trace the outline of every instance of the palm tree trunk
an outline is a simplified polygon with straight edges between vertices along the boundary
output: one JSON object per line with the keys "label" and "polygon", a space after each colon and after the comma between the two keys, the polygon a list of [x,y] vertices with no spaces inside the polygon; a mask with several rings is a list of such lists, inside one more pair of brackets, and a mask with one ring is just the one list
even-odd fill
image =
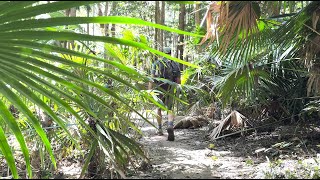
{"label": "palm tree trunk", "polygon": [[[99,158],[97,157],[98,151],[97,153],[98,149],[99,148],[95,148],[95,151],[93,156],[92,156],[88,166],[88,174],[90,178],[97,178],[97,171],[98,173],[97,168],[99,167],[98,162],[99,162]],[[96,123],[93,117],[90,116],[88,119],[88,122],[91,129],[96,133],[97,133],[96,124]]]}

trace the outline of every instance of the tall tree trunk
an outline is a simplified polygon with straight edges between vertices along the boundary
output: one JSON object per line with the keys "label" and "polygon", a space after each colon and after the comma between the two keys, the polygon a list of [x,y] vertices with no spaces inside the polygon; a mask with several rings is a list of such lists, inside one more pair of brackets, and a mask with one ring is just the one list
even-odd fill
{"label": "tall tree trunk", "polygon": [[[112,14],[113,15],[117,14],[115,13],[116,11],[117,1],[112,1],[112,10],[111,8],[112,12],[111,10]],[[112,38],[113,37],[117,36],[116,35],[115,30],[115,24],[112,24],[111,29]]]}
{"label": "tall tree trunk", "polygon": [[[155,23],[158,24],[159,24],[159,18],[160,20],[159,14],[160,10],[159,1],[155,1]],[[155,28],[155,37],[154,35],[155,41],[155,49],[157,49],[158,51],[159,47],[158,45],[159,41],[159,29]]]}
{"label": "tall tree trunk", "polygon": [[[76,17],[76,8],[73,8],[65,10],[65,15],[68,17]],[[64,47],[70,49],[75,47],[74,42],[75,41],[71,40],[69,41],[65,41],[64,43]]]}
{"label": "tall tree trunk", "polygon": [[[108,32],[109,28],[109,24],[104,24],[104,32],[105,30],[104,35],[107,36],[110,34]],[[104,16],[108,16],[108,14],[109,4],[107,0],[105,4],[105,9]]]}
{"label": "tall tree trunk", "polygon": [[272,3],[272,10],[271,8],[272,12],[272,16],[278,16],[280,13],[281,5],[282,1],[272,1],[274,2],[269,1]]}
{"label": "tall tree trunk", "polygon": [[288,1],[289,7],[289,13],[293,13],[295,8],[295,1]]}
{"label": "tall tree trunk", "polygon": [[[95,6],[94,8],[95,4],[93,4],[92,9],[92,17],[95,17]],[[96,24],[92,23],[92,35],[96,34],[95,33],[95,25]]]}
{"label": "tall tree trunk", "polygon": [[[105,36],[109,36],[109,24],[104,24],[104,34]],[[105,5],[104,16],[108,16],[108,14],[109,4],[107,0],[105,3]],[[105,49],[104,55],[104,59],[107,59],[107,54]],[[105,63],[104,64],[104,68],[107,68],[107,65],[109,64]]]}
{"label": "tall tree trunk", "polygon": [[200,4],[195,4],[195,25],[198,26],[199,26],[201,22],[200,17],[200,13],[199,8],[200,10],[199,6],[200,8]]}
{"label": "tall tree trunk", "polygon": [[[104,16],[102,10],[102,4],[100,3],[98,3],[98,16]],[[102,34],[104,34],[104,24],[100,24],[100,26]]]}
{"label": "tall tree trunk", "polygon": [[[163,51],[163,47],[165,46],[164,39],[165,41],[164,30],[160,30],[159,42],[160,46],[160,51]],[[160,20],[160,24],[164,25],[165,19],[165,1],[162,1],[161,14]]]}
{"label": "tall tree trunk", "polygon": [[[200,17],[200,13],[199,8],[200,10],[200,4],[195,4],[195,26],[198,27],[200,26],[201,22]],[[196,49],[199,54],[200,52],[200,46],[196,46]]]}
{"label": "tall tree trunk", "polygon": [[[91,8],[88,4],[86,7],[87,15],[87,17],[90,17],[90,12]],[[90,25],[91,24],[87,23],[87,34],[91,34],[89,33],[90,31]],[[88,45],[88,44],[87,43],[87,45]]]}
{"label": "tall tree trunk", "polygon": [[[180,4],[180,8],[179,21],[179,29],[181,30],[185,30],[185,23],[186,9],[185,4]],[[181,59],[182,61],[183,59],[183,52],[184,44],[183,46],[184,40],[184,35],[180,34],[182,35],[179,35],[177,48],[177,58]],[[183,65],[181,64],[180,63],[180,68],[183,69]]]}

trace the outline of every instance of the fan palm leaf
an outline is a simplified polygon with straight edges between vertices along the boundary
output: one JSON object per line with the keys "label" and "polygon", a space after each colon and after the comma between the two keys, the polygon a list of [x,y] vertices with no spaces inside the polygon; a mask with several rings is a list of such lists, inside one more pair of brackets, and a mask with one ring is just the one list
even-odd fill
{"label": "fan palm leaf", "polygon": [[[138,92],[142,90],[132,85],[128,80],[114,75],[111,68],[105,71],[99,70],[99,68],[87,66],[61,58],[61,54],[90,59],[95,61],[109,64],[129,79],[138,79],[146,81],[148,78],[138,72],[133,68],[122,64],[116,61],[107,60],[91,55],[43,43],[49,40],[68,41],[68,40],[100,42],[130,46],[144,49],[158,55],[163,56],[189,66],[198,67],[190,63],[167,55],[150,47],[143,43],[117,38],[99,36],[95,36],[72,32],[62,31],[55,28],[61,26],[94,23],[105,24],[109,23],[120,24],[127,24],[149,26],[177,33],[194,36],[199,36],[199,35],[186,32],[134,18],[124,17],[58,17],[43,19],[38,19],[34,17],[44,14],[47,14],[67,9],[95,3],[97,1],[83,1],[69,2],[65,1],[48,3],[39,1],[33,1],[17,2],[8,1],[4,2],[0,2],[0,66],[1,71],[0,84],[0,92],[3,98],[0,102],[0,110],[1,122],[5,122],[0,127],[0,135],[1,141],[0,148],[3,153],[14,178],[18,177],[12,152],[2,129],[4,124],[8,124],[10,129],[18,140],[24,156],[27,168],[28,176],[32,178],[28,148],[17,123],[13,119],[4,102],[8,101],[20,110],[26,117],[40,137],[46,148],[55,167],[56,167],[56,162],[50,142],[39,121],[29,109],[26,103],[20,99],[25,98],[29,101],[34,103],[50,115],[58,125],[68,132],[66,120],[61,120],[49,106],[38,97],[39,94],[51,99],[59,106],[74,116],[83,127],[92,134],[92,135],[110,155],[108,157],[123,162],[122,157],[116,148],[120,148],[123,152],[131,151],[136,152],[138,155],[143,156],[141,149],[133,141],[126,137],[100,125],[100,132],[109,132],[109,137],[101,138],[93,131],[75,109],[68,104],[68,100],[74,102],[78,108],[83,109],[93,117],[98,119],[95,113],[74,94],[87,95],[102,105],[109,109],[114,109],[107,102],[100,97],[75,83],[80,83],[98,89],[106,96],[116,99],[121,102],[133,111],[137,113],[147,121],[144,117],[129,105],[125,97],[120,94],[98,84],[85,79],[83,79],[67,70],[54,65],[57,64],[63,64],[72,67],[76,67],[109,77]],[[154,102],[152,96],[146,93],[141,93],[148,99]],[[74,141],[73,137],[69,133],[69,137]],[[64,97],[63,101],[60,97]]]}
{"label": "fan palm leaf", "polygon": [[[244,98],[261,92],[263,86],[264,94],[271,93],[271,88],[266,88],[267,85],[271,87],[275,84],[280,87],[287,85],[283,84],[277,84],[285,81],[276,81],[274,77],[283,71],[287,71],[283,68],[299,71],[300,67],[290,66],[296,63],[286,64],[282,64],[281,61],[295,61],[303,57],[301,51],[305,46],[305,40],[307,36],[306,32],[307,28],[309,32],[308,36],[313,37],[318,36],[315,29],[311,30],[310,27],[315,27],[317,13],[319,10],[319,2],[313,1],[301,11],[295,14],[291,14],[288,21],[282,22],[278,22],[273,19],[258,19],[259,16],[254,16],[255,18],[249,18],[252,11],[246,11],[247,15],[243,14],[244,19],[233,19],[232,23],[229,22],[225,24],[219,25],[219,27],[230,27],[221,30],[226,30],[226,33],[230,33],[228,36],[228,44],[234,45],[225,47],[224,51],[218,50],[223,40],[220,40],[212,44],[212,55],[223,60],[223,67],[228,67],[229,71],[225,75],[220,84],[219,94],[223,97],[223,101],[227,101],[231,99],[230,93],[234,98],[240,95],[245,95]],[[240,27],[252,29],[242,31],[251,33],[241,35],[242,30],[240,28],[240,34],[233,28],[231,28],[231,23],[236,24]],[[221,6],[219,13],[225,12],[225,17],[230,17],[233,10],[226,8],[230,6]],[[246,7],[240,2],[233,2],[233,7]],[[317,83],[316,77],[312,77],[309,84],[310,90],[313,83]],[[251,26],[247,25],[241,26],[242,21],[247,21],[252,20]],[[312,59],[313,61],[318,51],[312,51]],[[258,15],[260,10],[255,9],[254,11]],[[316,43],[314,45],[311,49],[315,49]],[[235,12],[241,14],[240,10]],[[255,71],[260,73],[250,73]],[[237,41],[241,38],[241,42]],[[218,39],[224,38],[223,36]],[[289,78],[284,76],[283,78]],[[300,76],[294,76],[298,78]],[[255,99],[251,97],[250,99]]]}

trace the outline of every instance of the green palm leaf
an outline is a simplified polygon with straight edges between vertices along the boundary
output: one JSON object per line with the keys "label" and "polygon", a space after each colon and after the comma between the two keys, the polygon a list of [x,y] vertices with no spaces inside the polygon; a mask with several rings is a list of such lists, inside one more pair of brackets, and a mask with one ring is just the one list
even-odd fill
{"label": "green palm leaf", "polygon": [[2,40],[1,42],[0,40],[0,44],[3,44],[3,46],[8,47],[8,45],[20,47],[24,48],[28,47],[33,49],[37,49],[41,51],[46,53],[53,52],[70,55],[72,56],[79,57],[86,59],[92,59],[101,62],[109,64],[121,70],[120,73],[124,72],[126,75],[130,74],[131,76],[129,77],[133,78],[135,77],[138,79],[145,79],[145,77],[143,76],[134,69],[128,66],[126,66],[122,64],[115,61],[111,61],[100,58],[99,57],[86,54],[78,52],[63,48],[46,44],[43,44],[35,42],[28,41],[24,41],[18,40],[20,41],[14,40]]}
{"label": "green palm leaf", "polygon": [[2,152],[3,153],[9,167],[12,173],[13,177],[13,178],[17,179],[19,177],[17,169],[15,165],[14,157],[9,145],[4,132],[1,126],[0,127],[0,148]]}
{"label": "green palm leaf", "polygon": [[203,37],[203,35],[196,34],[176,29],[171,28],[166,26],[145,21],[144,21],[140,19],[128,17],[108,16],[102,16],[98,17],[61,17],[46,19],[36,19],[13,22],[5,25],[0,25],[0,30],[3,31],[13,31],[19,29],[19,30],[28,29],[34,29],[38,28],[58,26],[83,24],[92,23],[107,24],[109,23],[114,24],[128,24],[145,26],[149,26],[168,31],[176,33],[181,34],[198,37]]}
{"label": "green palm leaf", "polygon": [[[15,11],[10,11],[1,15],[0,24],[2,24],[8,22],[18,21],[24,19],[33,17],[39,15],[58,11],[80,6],[87,5],[99,2],[99,1],[71,1],[62,1],[58,2],[55,2],[47,4],[43,4],[29,7],[26,6],[31,4],[27,3],[23,6],[19,1],[19,5],[18,2],[15,7],[16,7]],[[5,9],[8,7],[1,7]],[[16,3],[14,2],[9,2],[12,3]],[[4,5],[1,6],[5,6],[5,3]]]}
{"label": "green palm leaf", "polygon": [[[0,102],[0,111],[3,113],[0,113],[0,115],[2,118],[0,121],[2,123],[4,123],[8,125],[14,134],[16,138],[19,143],[24,156],[29,177],[32,177],[32,172],[30,163],[29,152],[23,136],[21,131],[16,121],[13,116],[8,110],[5,105],[1,100]],[[12,166],[9,168],[12,169]]]}
{"label": "green palm leaf", "polygon": [[125,45],[139,48],[147,50],[156,54],[167,58],[182,64],[192,67],[196,68],[200,68],[200,67],[194,64],[179,59],[168,55],[164,53],[149,47],[145,44],[132,41],[124,39],[120,39],[111,37],[98,36],[94,36],[82,34],[73,33],[69,32],[65,32],[43,31],[29,31],[25,30],[27,31],[11,32],[0,32],[0,38],[4,40],[16,39],[27,40],[49,40],[53,39],[58,40],[70,40],[89,41],[93,41],[109,43],[116,44]]}
{"label": "green palm leaf", "polygon": [[[44,19],[35,19],[36,16],[76,7],[92,4],[99,1],[64,1],[47,3],[34,1],[25,1],[21,2],[7,1],[0,4],[0,92],[3,98],[10,102],[22,112],[35,130],[46,148],[52,162],[56,168],[56,162],[50,142],[39,121],[28,108],[27,102],[33,102],[52,117],[55,122],[67,133],[72,141],[76,142],[67,129],[67,121],[58,117],[55,112],[39,97],[43,96],[51,100],[69,113],[91,134],[94,139],[92,146],[101,145],[116,167],[125,163],[130,151],[145,158],[142,150],[136,143],[119,132],[106,128],[93,110],[84,102],[77,95],[86,97],[115,112],[122,119],[121,114],[105,100],[102,96],[118,101],[127,106],[129,110],[136,113],[149,123],[153,125],[129,104],[129,100],[116,90],[111,90],[99,84],[74,74],[69,69],[65,69],[55,66],[58,63],[108,77],[137,92],[145,98],[162,107],[152,96],[148,91],[143,90],[132,84],[130,80],[149,82],[149,77],[143,75],[133,68],[113,60],[107,60],[91,55],[51,45],[45,44],[44,41],[50,40],[63,41],[74,40],[80,42],[88,41],[136,47],[173,60],[188,66],[199,68],[195,65],[167,55],[150,47],[146,44],[119,38],[86,35],[72,32],[56,31],[55,27],[93,23],[106,24],[124,24],[144,26],[148,26],[180,34],[196,37],[200,35],[141,20],[136,18],[111,16],[107,17],[60,17]],[[0,115],[3,123],[8,124],[18,141],[22,150],[26,163],[28,175],[32,178],[28,148],[25,144],[23,135],[4,103],[0,101]],[[1,149],[9,166],[14,178],[18,178],[14,158],[2,129],[0,129]],[[105,63],[113,66],[103,71],[96,67],[91,67],[62,58],[60,55],[68,55]],[[79,114],[78,109],[83,110],[98,121],[99,132],[95,132]],[[140,131],[128,119],[122,118],[134,129]],[[82,86],[93,88],[102,94],[98,95]],[[70,100],[76,107],[71,107]],[[122,173],[120,167],[118,173]],[[26,98],[26,102],[21,100]]]}
{"label": "green palm leaf", "polygon": [[10,90],[1,80],[0,83],[0,93],[6,97],[10,101],[14,104],[14,106],[18,108],[30,121],[38,134],[40,137],[46,148],[49,153],[51,160],[55,168],[56,168],[56,163],[52,150],[51,145],[46,135],[46,134],[42,128],[40,123],[39,121],[28,108],[15,93]]}
{"label": "green palm leaf", "polygon": [[20,2],[10,1],[12,2],[8,1],[1,1],[0,8],[1,8],[0,13],[0,15],[10,12],[11,12],[22,9],[25,7],[26,7],[30,6],[36,2],[38,1],[26,1]]}

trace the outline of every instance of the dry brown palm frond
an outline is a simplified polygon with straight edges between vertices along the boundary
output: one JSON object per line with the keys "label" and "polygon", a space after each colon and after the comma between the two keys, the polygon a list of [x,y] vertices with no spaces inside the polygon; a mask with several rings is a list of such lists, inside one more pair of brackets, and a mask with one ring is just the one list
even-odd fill
{"label": "dry brown palm frond", "polygon": [[312,25],[313,29],[317,29],[317,26],[316,28],[319,19],[320,13],[320,9],[318,9],[318,10],[313,12],[312,17]]}
{"label": "dry brown palm frond", "polygon": [[[213,43],[211,42],[216,38],[214,38],[216,35],[217,34],[216,31],[217,28],[215,26],[217,21],[217,17],[216,14],[220,12],[220,5],[219,5],[215,2],[213,2],[210,6],[208,12],[207,14],[206,12],[206,18],[205,16],[206,22],[207,32],[204,38],[201,40],[200,45],[202,44],[209,39],[210,39],[210,43],[209,44]],[[212,20],[215,19],[214,21]],[[213,18],[214,17],[216,18]]]}
{"label": "dry brown palm frond", "polygon": [[221,122],[218,126],[214,128],[210,134],[209,138],[213,139],[219,136],[220,134],[223,130],[227,130],[233,128],[243,128],[245,124],[245,122],[244,120],[246,117],[237,111],[234,110],[223,120]]}
{"label": "dry brown palm frond", "polygon": [[313,91],[313,94],[318,95],[320,92],[320,88],[319,90],[320,84],[320,69],[319,65],[313,65],[312,70],[311,70],[307,84],[307,96],[309,96]]}
{"label": "dry brown palm frond", "polygon": [[317,54],[320,53],[320,36],[318,35],[311,39],[307,42],[302,50],[302,59],[304,60],[304,64],[311,72],[311,70],[313,67],[315,62],[314,59]]}
{"label": "dry brown palm frond", "polygon": [[309,78],[307,84],[307,94],[308,96],[312,94],[317,95],[319,95],[320,91],[320,65],[318,61],[315,58],[319,56],[320,50],[320,33],[318,24],[320,15],[320,10],[319,8],[313,12],[310,26],[309,27],[306,23],[304,25],[311,34],[301,50],[301,54],[303,62],[306,68],[308,68],[309,72]]}
{"label": "dry brown palm frond", "polygon": [[196,116],[201,115],[203,114],[202,109],[200,106],[200,102],[198,101],[189,108],[186,113],[190,116]]}
{"label": "dry brown palm frond", "polygon": [[215,117],[215,114],[217,107],[216,103],[212,103],[209,105],[210,106],[206,108],[204,112],[205,116],[212,119]]}
{"label": "dry brown palm frond", "polygon": [[209,119],[204,116],[187,116],[176,123],[173,128],[176,129],[192,129],[199,128],[205,126],[209,124]]}
{"label": "dry brown palm frond", "polygon": [[[221,1],[221,5],[219,6],[216,2],[211,4],[210,12],[208,13],[206,18],[207,22],[207,33],[200,43],[201,45],[209,39],[210,39],[209,45],[216,39],[218,40],[219,37],[221,37],[221,44],[219,45],[219,49],[221,52],[225,52],[230,43],[233,38],[235,37],[234,46],[240,37],[243,43],[247,41],[248,36],[253,33],[258,32],[257,21],[259,17],[259,13],[257,9],[258,4],[257,6],[256,2],[236,1]],[[217,7],[220,7],[219,12],[217,14]]]}
{"label": "dry brown palm frond", "polygon": [[307,93],[308,97],[312,92],[315,95],[319,95],[320,91],[320,64],[314,59],[319,55],[320,51],[320,42],[319,27],[317,27],[318,22],[320,14],[320,10],[319,10],[312,12],[312,28],[306,25],[314,34],[315,32],[315,36],[307,41],[303,49],[302,48],[302,52],[304,63],[304,64],[308,69],[310,73],[309,74],[309,78],[307,84]]}

